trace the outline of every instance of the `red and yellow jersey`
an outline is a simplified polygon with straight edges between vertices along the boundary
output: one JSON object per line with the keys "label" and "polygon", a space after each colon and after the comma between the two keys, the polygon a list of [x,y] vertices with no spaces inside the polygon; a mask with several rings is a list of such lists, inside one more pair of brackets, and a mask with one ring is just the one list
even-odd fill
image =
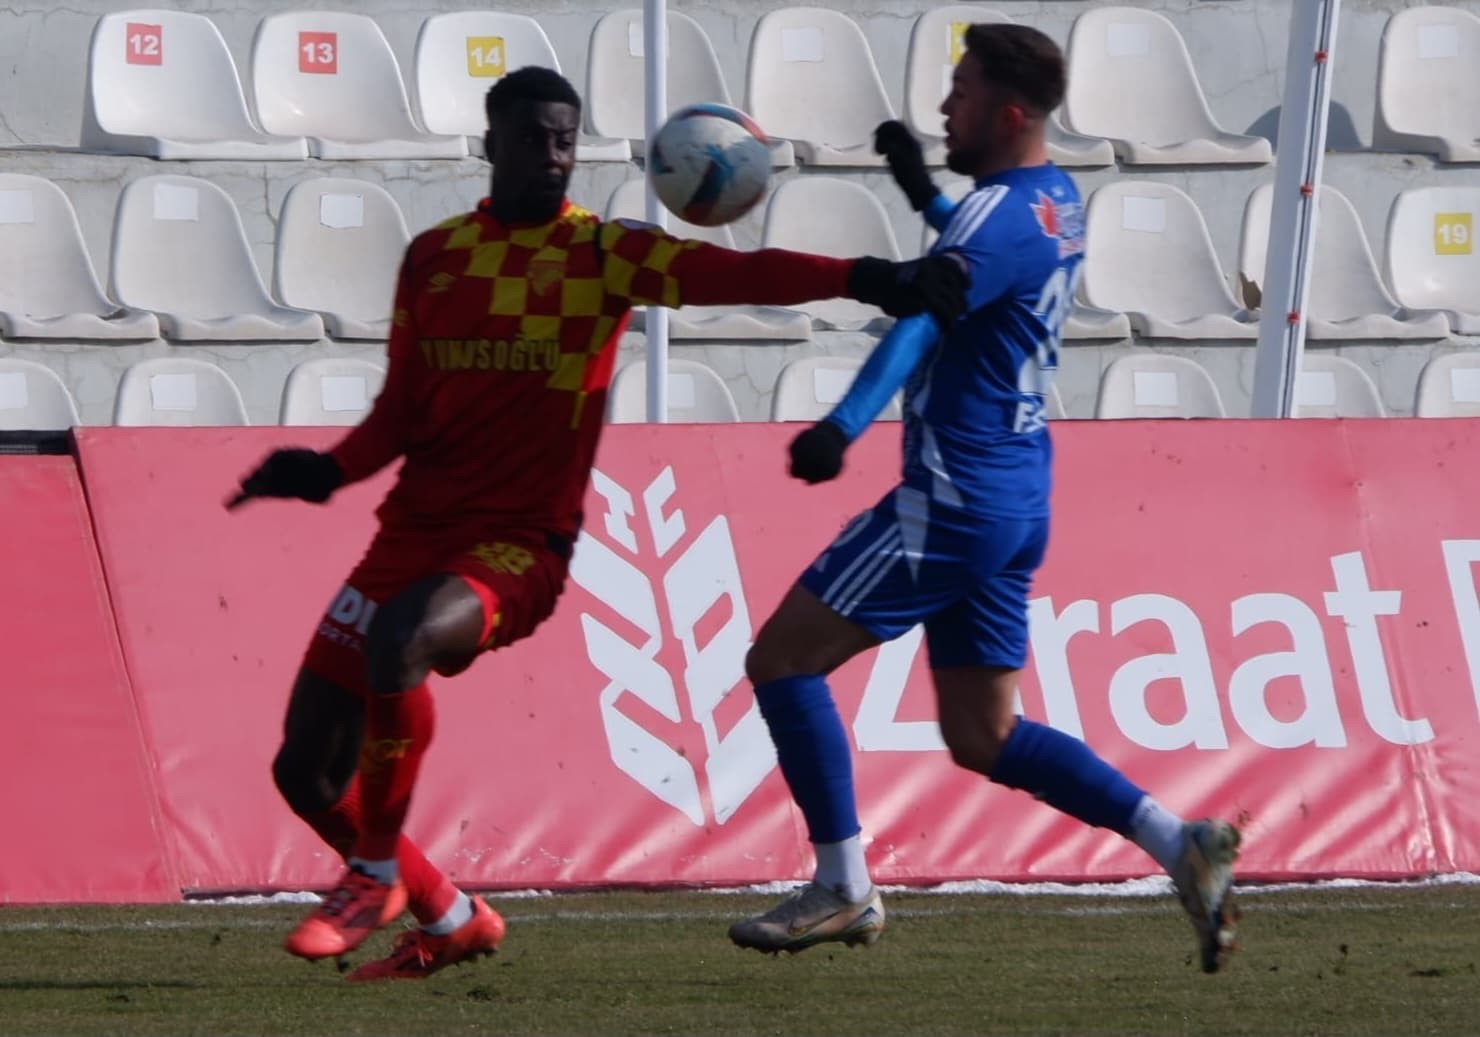
{"label": "red and yellow jersey", "polygon": [[777,250],[741,253],[670,236],[655,226],[624,220],[606,222],[567,202],[556,219],[536,225],[504,224],[491,214],[486,201],[476,211],[446,221],[412,241],[402,264],[394,306],[386,383],[369,416],[332,450],[348,481],[358,481],[404,455],[400,478],[377,513],[386,526],[451,530],[491,526],[542,528],[573,537],[596,449],[619,339],[634,305],[761,303],[784,305],[843,294],[850,262]]}

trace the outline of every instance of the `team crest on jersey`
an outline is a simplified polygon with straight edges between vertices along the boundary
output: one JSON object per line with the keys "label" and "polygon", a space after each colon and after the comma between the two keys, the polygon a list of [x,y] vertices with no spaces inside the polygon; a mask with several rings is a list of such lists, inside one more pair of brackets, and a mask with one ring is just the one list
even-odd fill
{"label": "team crest on jersey", "polygon": [[1084,251],[1084,218],[1082,205],[1077,202],[1057,201],[1041,189],[1037,194],[1037,202],[1029,204],[1044,235],[1057,240],[1060,260]]}
{"label": "team crest on jersey", "polygon": [[527,273],[528,280],[536,295],[543,295],[549,292],[560,280],[564,272],[565,266],[563,261],[554,259],[535,259],[530,261]]}

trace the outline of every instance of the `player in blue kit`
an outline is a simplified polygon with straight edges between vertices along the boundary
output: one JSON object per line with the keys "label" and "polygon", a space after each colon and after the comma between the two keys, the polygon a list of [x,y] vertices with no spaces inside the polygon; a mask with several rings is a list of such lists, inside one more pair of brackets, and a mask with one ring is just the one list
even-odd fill
{"label": "player in blue kit", "polygon": [[1063,57],[1053,40],[1025,25],[971,25],[944,104],[948,167],[973,178],[976,188],[952,209],[929,181],[915,140],[897,122],[881,125],[875,141],[914,206],[941,232],[932,252],[953,256],[969,272],[968,313],[943,328],[930,315],[902,319],[872,353],[847,395],[825,419],[799,434],[791,445],[791,474],[813,484],[840,472],[845,451],[900,388],[904,387],[903,479],[874,508],[857,517],[805,572],[761,630],[745,664],[790,789],[806,819],[818,862],[813,881],[770,911],[731,926],[734,943],[766,951],[798,951],[820,942],[873,943],[884,929],[884,909],[866,867],[856,810],[849,743],[825,678],[848,658],[924,623],[942,736],[955,762],[999,784],[1029,792],[1064,813],[1130,838],[1168,871],[1196,931],[1204,971],[1216,972],[1233,946],[1232,871],[1240,833],[1220,819],[1183,822],[1075,738],[1014,714],[1015,690],[1027,655],[1029,587],[1048,540],[1052,450],[1044,408],[1084,251],[1083,209],[1074,181],[1047,160],[1044,125],[1066,88]]}

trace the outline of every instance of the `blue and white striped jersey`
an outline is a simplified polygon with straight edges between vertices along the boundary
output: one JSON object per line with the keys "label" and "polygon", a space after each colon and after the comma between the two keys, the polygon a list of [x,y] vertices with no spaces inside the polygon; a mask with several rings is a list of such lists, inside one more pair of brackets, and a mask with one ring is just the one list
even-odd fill
{"label": "blue and white striped jersey", "polygon": [[967,314],[944,332],[905,384],[904,481],[943,506],[986,516],[1028,518],[1048,515],[1052,450],[1045,417],[1045,399],[1057,366],[1063,326],[1072,306],[1084,251],[1084,214],[1073,179],[1052,164],[1007,170],[981,179],[951,214],[931,252],[954,252],[965,260],[971,277]]}

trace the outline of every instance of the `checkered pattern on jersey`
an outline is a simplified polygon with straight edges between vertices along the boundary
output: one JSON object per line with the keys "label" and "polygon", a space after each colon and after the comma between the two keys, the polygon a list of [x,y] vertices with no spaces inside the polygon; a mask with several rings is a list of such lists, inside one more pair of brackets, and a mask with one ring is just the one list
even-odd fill
{"label": "checkered pattern on jersey", "polygon": [[[568,204],[554,221],[534,227],[507,226],[471,213],[448,220],[436,229],[446,234],[442,253],[467,252],[458,283],[447,286],[457,294],[457,307],[481,307],[482,325],[489,338],[559,343],[560,363],[546,383],[548,389],[577,393],[575,422],[589,393],[606,389],[614,367],[615,351],[606,349],[633,305],[659,304],[676,308],[680,303],[679,281],[671,274],[675,259],[696,245],[671,237],[655,226],[629,221],[602,222],[590,211]],[[435,275],[428,287],[435,291]]]}

